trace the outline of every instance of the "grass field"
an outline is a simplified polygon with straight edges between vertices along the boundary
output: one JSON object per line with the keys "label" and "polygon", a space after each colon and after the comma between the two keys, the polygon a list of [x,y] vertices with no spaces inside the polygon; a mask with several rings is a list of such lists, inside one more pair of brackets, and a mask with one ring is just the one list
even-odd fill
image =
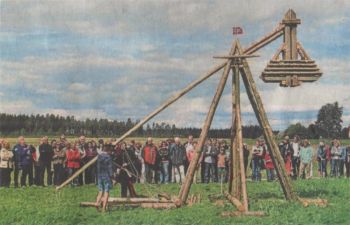
{"label": "grass field", "polygon": [[[209,201],[208,195],[220,194],[220,184],[214,184],[207,185],[201,184],[194,184],[190,193],[201,193],[203,199],[201,203],[188,207],[170,210],[143,209],[137,208],[113,208],[105,214],[98,213],[95,208],[79,208],[79,201],[94,201],[97,190],[94,185],[73,188],[68,187],[59,192],[55,192],[54,188],[50,187],[43,188],[41,187],[0,189],[0,224],[105,224],[125,224],[129,225],[136,224],[174,224],[178,225],[193,224],[307,224],[350,224],[350,180],[343,178],[339,179],[318,179],[297,181],[293,184],[300,196],[311,198],[323,198],[329,201],[328,207],[324,208],[313,206],[305,208],[299,203],[295,202],[290,203],[285,201],[278,182],[269,183],[265,182],[256,183],[248,182],[248,191],[250,203],[250,210],[260,210],[267,213],[266,217],[221,218],[220,214],[224,211],[234,210],[233,206],[226,202],[225,206],[217,206]],[[153,195],[158,192],[164,192],[175,194],[179,191],[179,186],[175,184],[167,185],[153,185],[149,187],[144,185],[137,185],[137,192],[144,194],[149,193]],[[119,196],[119,184],[111,192],[111,196]]]}

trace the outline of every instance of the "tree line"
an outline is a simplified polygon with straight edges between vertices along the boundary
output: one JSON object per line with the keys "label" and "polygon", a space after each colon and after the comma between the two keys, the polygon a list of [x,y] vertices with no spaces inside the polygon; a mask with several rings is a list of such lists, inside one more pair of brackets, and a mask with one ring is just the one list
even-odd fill
{"label": "tree line", "polygon": [[[42,115],[38,114],[36,115],[12,114],[0,113],[0,136],[13,136],[24,135],[35,136],[50,135],[54,136],[64,134],[70,136],[84,135],[92,137],[105,137],[120,136],[136,125],[140,121],[130,119],[130,118],[125,121],[102,119],[92,119],[78,120],[73,116],[62,116],[51,114]],[[191,134],[197,137],[200,135],[201,129],[192,127],[186,128],[179,128],[172,124],[155,122],[142,127],[131,135],[135,137],[144,137],[148,136],[159,137],[171,137],[178,136],[185,137]],[[242,127],[243,136],[246,138],[256,138],[262,135],[262,131],[260,127],[255,125],[251,125]],[[209,136],[215,138],[229,138],[231,135],[231,128],[227,128],[223,129],[211,129],[209,132]]]}

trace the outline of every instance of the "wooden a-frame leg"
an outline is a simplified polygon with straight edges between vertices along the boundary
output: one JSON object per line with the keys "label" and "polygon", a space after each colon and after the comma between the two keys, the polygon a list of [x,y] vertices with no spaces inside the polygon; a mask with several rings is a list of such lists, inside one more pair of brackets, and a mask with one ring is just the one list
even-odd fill
{"label": "wooden a-frame leg", "polygon": [[[178,197],[179,202],[176,202],[178,206],[185,204],[189,193],[190,188],[192,184],[195,171],[199,161],[206,138],[212,122],[216,109],[226,84],[231,67],[232,60],[228,60],[218,86],[210,107],[199,138],[198,143],[196,147],[194,156],[190,163],[184,182],[181,187]],[[235,48],[233,47],[236,45],[233,45],[229,53],[232,54]]]}
{"label": "wooden a-frame leg", "polygon": [[[281,155],[277,144],[274,139],[272,129],[269,123],[259,94],[257,89],[247,61],[246,59],[242,59],[242,63],[243,67],[240,70],[242,77],[243,82],[245,86],[247,94],[249,99],[258,121],[263,130],[264,137],[266,141],[267,147],[270,154],[282,188],[286,199],[289,200],[297,200],[297,195],[293,189],[291,180],[289,176],[287,175],[283,159]],[[240,45],[239,47],[241,53],[243,52]]]}

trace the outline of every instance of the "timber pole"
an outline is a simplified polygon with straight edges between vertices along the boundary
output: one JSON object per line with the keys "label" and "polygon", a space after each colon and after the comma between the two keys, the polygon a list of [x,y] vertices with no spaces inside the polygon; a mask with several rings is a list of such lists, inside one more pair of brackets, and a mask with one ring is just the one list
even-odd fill
{"label": "timber pole", "polygon": [[278,176],[280,184],[283,190],[286,200],[297,200],[297,195],[293,190],[292,183],[290,178],[287,174],[285,169],[284,162],[274,138],[273,134],[272,129],[268,121],[265,110],[263,106],[261,98],[256,86],[251,72],[248,63],[246,59],[242,59],[243,68],[239,68],[241,73],[243,82],[245,86],[247,94],[260,126],[263,130],[264,137],[266,141],[269,153],[270,153],[274,166]]}
{"label": "timber pole", "polygon": [[[239,64],[235,65],[235,75],[234,73],[235,79],[235,106],[236,127],[235,125],[236,131],[236,147],[238,147],[234,150],[238,151],[237,158],[234,162],[239,163],[239,166],[237,166],[237,170],[239,168],[240,175],[241,181],[240,180],[241,186],[241,188],[243,204],[245,211],[248,211],[248,200],[246,183],[246,179],[244,163],[243,148],[243,144],[242,125],[241,118],[240,97],[240,83]],[[240,48],[239,42],[237,40],[238,47]],[[237,180],[239,180],[239,177],[237,177]],[[237,182],[239,185],[238,181]]]}
{"label": "timber pole", "polygon": [[[118,144],[131,134],[136,131],[155,116],[161,112],[184,95],[204,81],[226,66],[227,62],[224,62],[217,66],[212,69],[202,77],[200,79],[196,80],[191,83],[186,87],[175,95],[173,96],[165,102],[155,110],[142,119],[139,123],[129,130],[119,138],[118,139],[116,143]],[[80,174],[86,170],[86,169],[97,161],[97,157],[95,157],[82,167],[70,177],[63,183],[60,186],[56,187],[56,191],[62,188],[68,184],[75,178]]]}
{"label": "timber pole", "polygon": [[237,137],[236,127],[237,123],[236,110],[237,100],[236,102],[236,97],[238,93],[238,89],[237,90],[236,86],[238,82],[238,87],[239,89],[239,76],[237,81],[237,75],[235,74],[239,73],[239,69],[236,65],[233,70],[232,79],[232,120],[231,153],[231,168],[230,172],[231,174],[230,181],[229,186],[230,184],[229,191],[232,196],[239,199],[241,191],[240,180],[239,159],[239,155],[236,135]]}
{"label": "timber pole", "polygon": [[[179,200],[178,204],[181,205],[185,204],[189,193],[190,188],[192,184],[195,171],[199,161],[202,151],[205,142],[218,104],[226,84],[230,70],[231,70],[232,59],[228,60],[222,76],[211,104],[199,138],[198,143],[196,147],[194,156],[190,163],[186,176],[185,180],[181,187],[178,198]],[[230,55],[232,55],[234,51],[235,47],[235,41],[230,51]]]}

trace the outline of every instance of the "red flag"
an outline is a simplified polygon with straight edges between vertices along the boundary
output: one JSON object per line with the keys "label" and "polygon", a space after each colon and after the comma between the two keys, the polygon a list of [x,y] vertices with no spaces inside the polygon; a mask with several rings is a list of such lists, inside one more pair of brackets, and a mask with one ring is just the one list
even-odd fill
{"label": "red flag", "polygon": [[233,32],[233,35],[236,35],[243,34],[243,30],[242,27],[234,27],[232,28]]}

